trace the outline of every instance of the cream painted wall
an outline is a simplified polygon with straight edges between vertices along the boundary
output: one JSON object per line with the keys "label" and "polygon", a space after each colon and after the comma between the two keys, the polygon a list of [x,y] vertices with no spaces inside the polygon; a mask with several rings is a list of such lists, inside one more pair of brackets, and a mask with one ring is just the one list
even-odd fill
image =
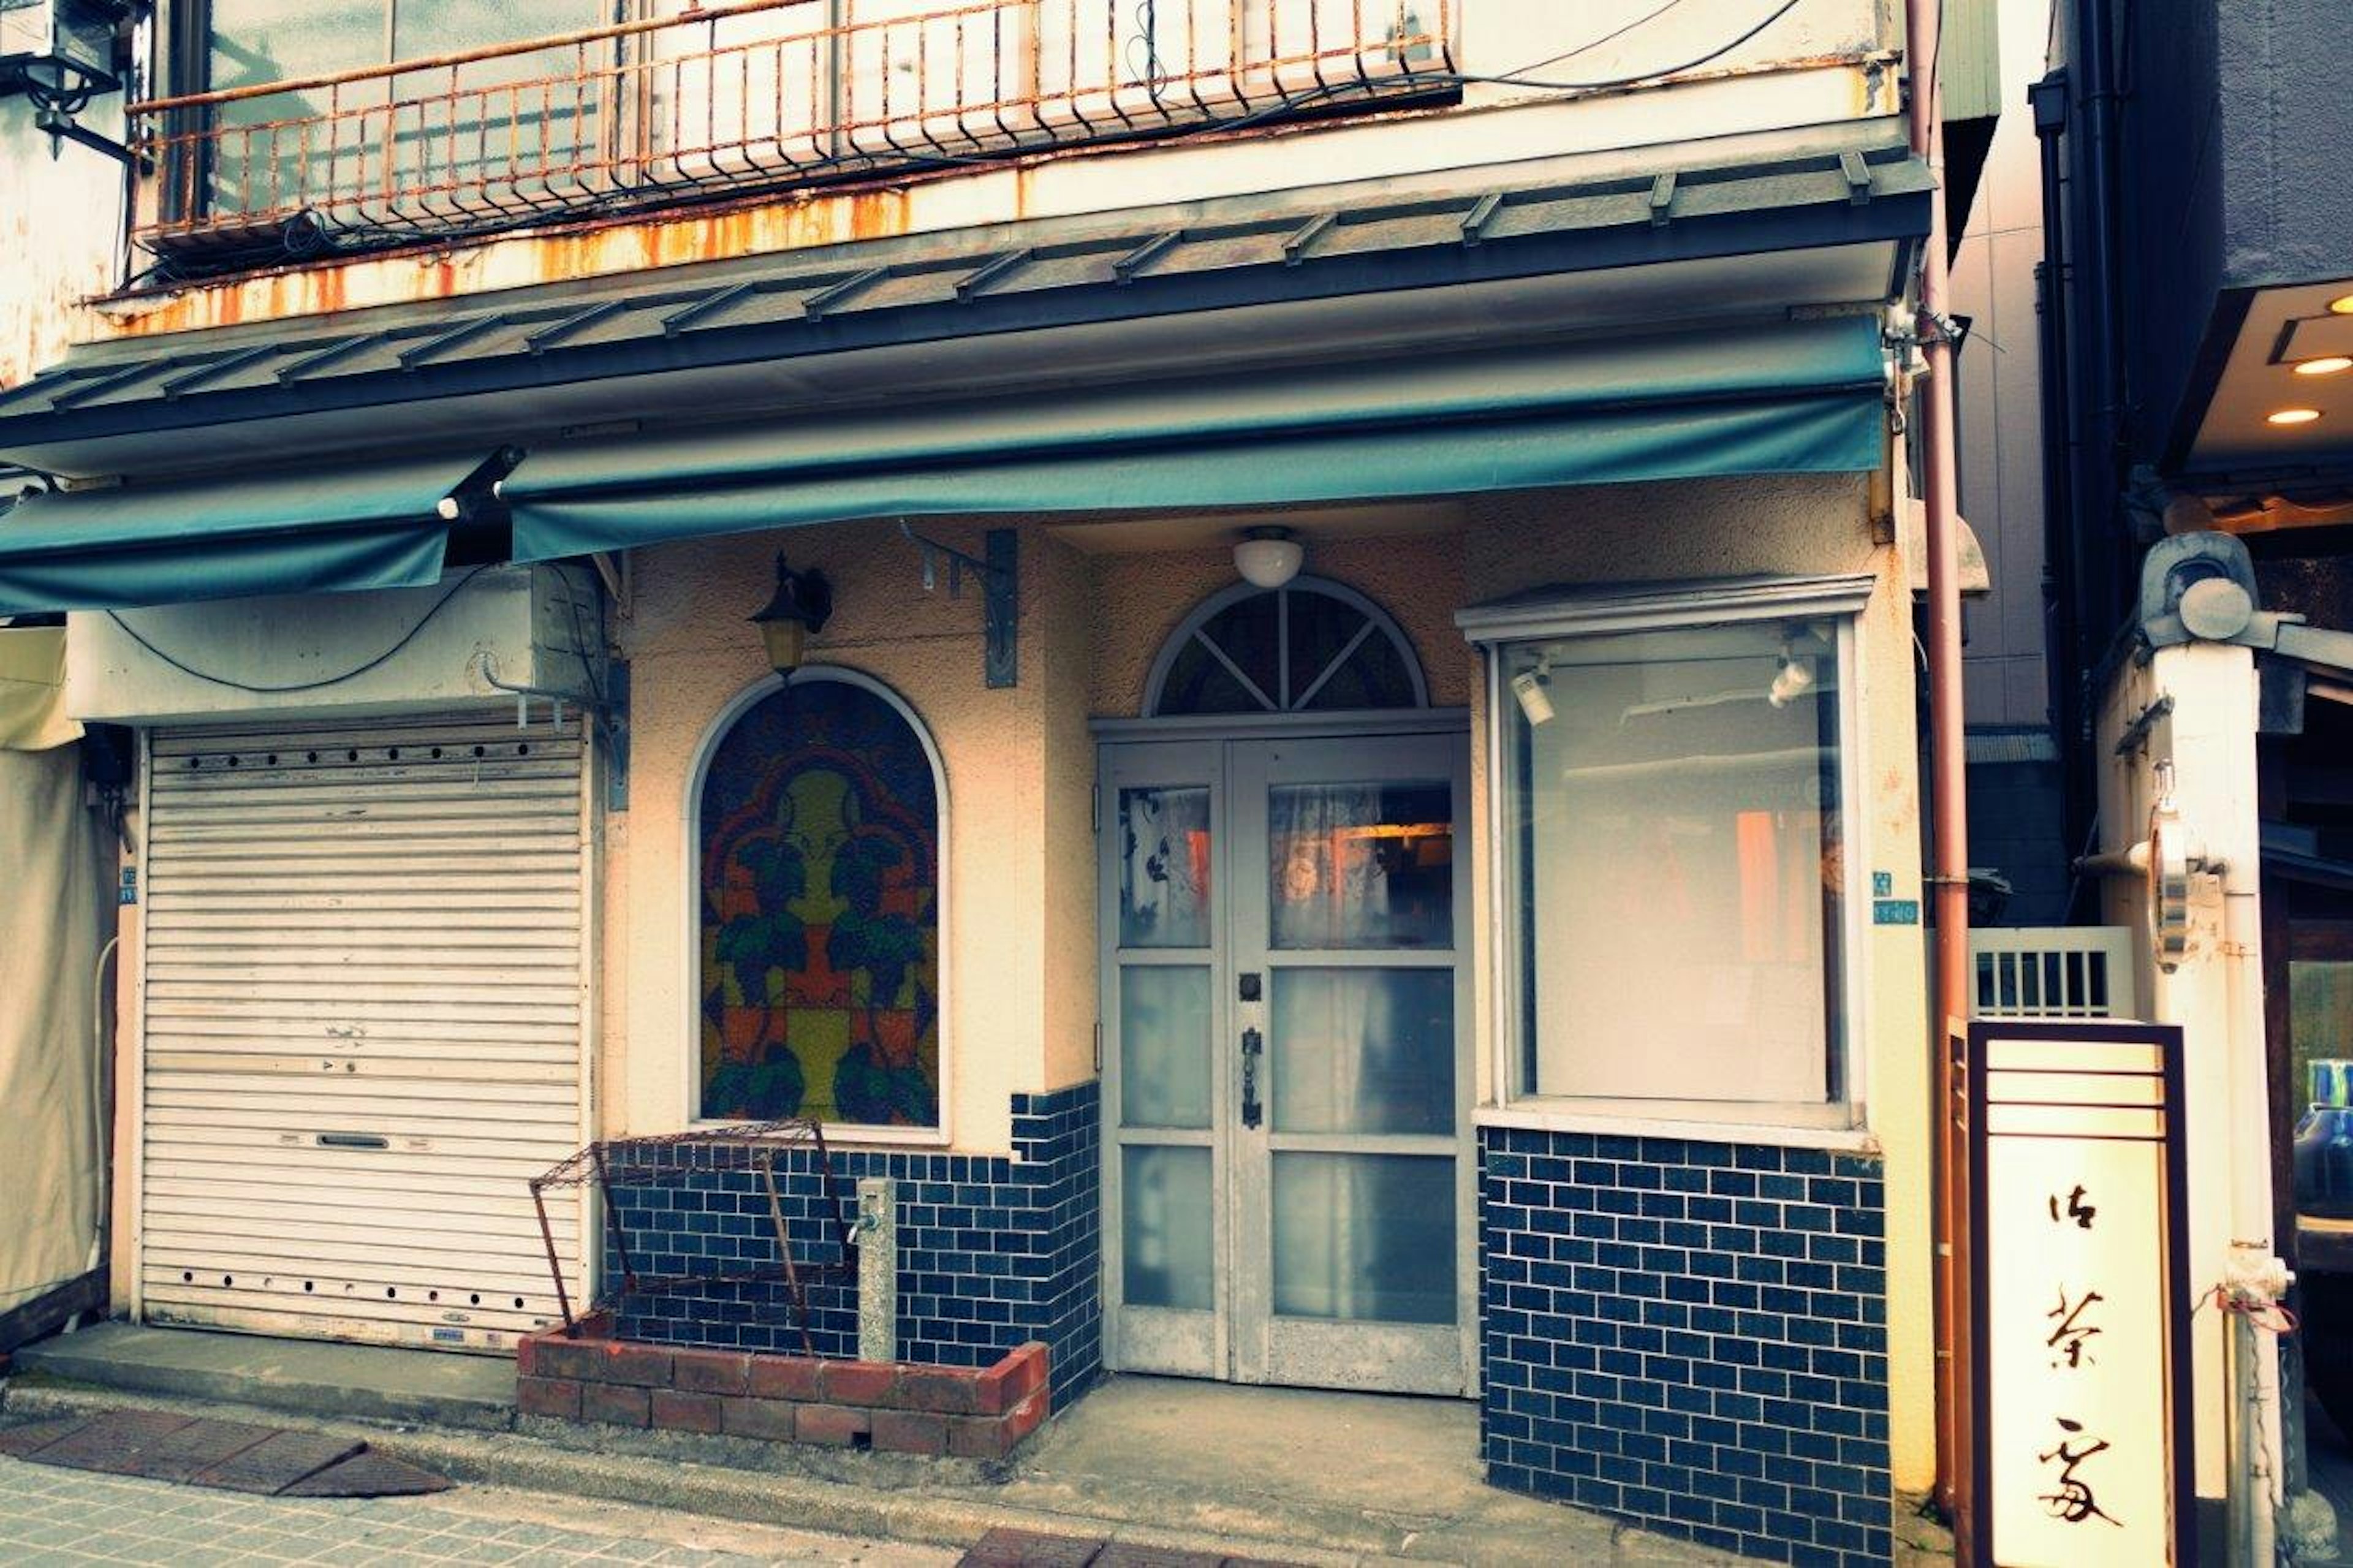
{"label": "cream painted wall", "polygon": [[[1873,573],[1879,580],[1860,626],[1866,794],[1863,839],[1849,869],[1851,896],[1867,897],[1871,871],[1888,872],[1895,898],[1920,900],[1922,884],[1910,595],[1896,549],[1873,544],[1867,478],[1792,476],[1710,480],[1672,487],[1623,486],[1499,498],[1475,505],[1463,549],[1464,602],[1475,603],[1551,584],[1713,578],[1757,574]],[[1921,1491],[1933,1482],[1935,1433],[1928,1033],[1924,931],[1916,926],[1870,927],[1862,960],[1866,999],[1859,1042],[1868,1126],[1885,1157],[1892,1466],[1897,1489]],[[1481,1100],[1493,1100],[1490,974],[1479,970]],[[1482,846],[1488,836],[1483,757],[1474,749],[1474,839]],[[1482,908],[1488,896],[1483,849],[1473,861]],[[1484,731],[1484,693],[1473,694],[1473,733]]]}
{"label": "cream painted wall", "polygon": [[[1083,595],[1083,560],[1035,528],[1023,528],[1021,683],[996,691],[983,683],[980,591],[969,583],[961,600],[922,591],[917,550],[886,527],[857,524],[702,542],[638,552],[634,614],[617,622],[621,650],[633,663],[631,810],[607,817],[602,1058],[604,1133],[659,1133],[686,1126],[695,1038],[687,787],[715,715],[744,688],[769,677],[758,636],[744,620],[774,590],[773,557],[780,547],[796,568],[821,568],[834,584],[835,616],[809,646],[807,662],[856,668],[891,686],[923,719],[941,752],[947,776],[946,1104],[955,1148],[998,1152],[1010,1148],[1010,1095],[1060,1086],[1092,1075],[1092,861],[1087,818],[1092,762],[1084,737],[1083,651],[1072,631]],[[941,522],[927,531],[977,555],[984,530]]]}
{"label": "cream painted wall", "polygon": [[[1096,717],[1126,718],[1139,714],[1152,663],[1164,644],[1196,605],[1238,580],[1229,542],[1201,548],[1142,554],[1101,555],[1092,558],[1095,610],[1091,710]],[[1461,543],[1459,534],[1308,539],[1303,572],[1340,582],[1369,596],[1402,625],[1420,659],[1433,706],[1467,705],[1477,671],[1476,659],[1451,624],[1461,602]]]}

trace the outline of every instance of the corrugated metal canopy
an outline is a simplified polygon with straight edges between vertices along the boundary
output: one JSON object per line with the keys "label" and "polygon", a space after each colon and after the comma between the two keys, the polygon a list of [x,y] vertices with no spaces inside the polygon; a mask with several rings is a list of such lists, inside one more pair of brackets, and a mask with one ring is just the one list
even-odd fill
{"label": "corrugated metal canopy", "polygon": [[[427,444],[495,418],[540,428],[643,416],[643,383],[661,379],[663,405],[699,399],[745,411],[790,409],[822,368],[883,352],[1015,342],[1046,385],[1060,381],[1071,331],[1115,328],[1361,300],[1384,312],[1383,338],[1417,331],[1451,295],[1572,278],[1659,280],[1660,298],[1570,306],[1578,329],[1687,320],[1698,304],[1714,315],[1886,298],[1898,289],[1904,249],[1926,231],[1934,180],[1898,143],[1597,178],[1499,185],[1487,177],[1280,193],[887,237],[636,274],[347,311],[327,322],[258,322],[74,348],[64,363],[0,395],[0,458],[71,474],[203,468],[240,449],[331,451],[362,438]],[[1698,267],[1809,255],[1803,279],[1707,283],[1700,299],[1672,296],[1668,280]],[[1278,362],[1296,355],[1261,329],[1241,333]],[[1550,318],[1526,320],[1529,331],[1560,330]],[[1159,370],[1182,374],[1193,353]]]}
{"label": "corrugated metal canopy", "polygon": [[1282,377],[1166,384],[1044,405],[988,402],[638,442],[600,442],[534,451],[499,488],[512,511],[516,559],[548,559],[699,536],[899,514],[1008,513],[1269,505],[1757,473],[1868,471],[1883,460],[1885,370],[1876,314],[1823,318],[1755,329],[1611,340],[1535,353],[1318,367]]}
{"label": "corrugated metal canopy", "polygon": [[252,595],[429,585],[440,578],[453,508],[444,508],[490,460],[479,454],[164,485],[32,494],[0,521],[0,615],[141,606]]}

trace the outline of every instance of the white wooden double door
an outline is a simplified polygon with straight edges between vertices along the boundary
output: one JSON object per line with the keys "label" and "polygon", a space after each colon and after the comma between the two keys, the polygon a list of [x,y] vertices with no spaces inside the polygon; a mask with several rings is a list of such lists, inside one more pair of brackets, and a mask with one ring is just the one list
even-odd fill
{"label": "white wooden double door", "polygon": [[1470,881],[1461,824],[1467,792],[1468,742],[1461,732],[1338,738],[1194,740],[1105,744],[1100,757],[1108,1355],[1123,1370],[1326,1387],[1462,1395],[1473,1388],[1472,1162],[1466,1157],[1471,1095]]}
{"label": "white wooden double door", "polygon": [[149,1322],[493,1352],[557,1315],[546,1245],[551,1238],[575,1303],[582,1300],[585,1205],[577,1189],[550,1194],[549,1236],[543,1239],[526,1184],[584,1140],[587,821],[581,728],[484,717],[158,732],[152,741],[145,798],[141,1137],[136,1239],[142,1316]]}

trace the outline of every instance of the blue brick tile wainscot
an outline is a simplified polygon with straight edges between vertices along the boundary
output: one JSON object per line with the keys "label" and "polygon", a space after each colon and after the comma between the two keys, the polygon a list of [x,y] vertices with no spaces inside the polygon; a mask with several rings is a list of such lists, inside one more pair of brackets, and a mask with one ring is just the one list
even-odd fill
{"label": "blue brick tile wainscot", "polygon": [[[1100,1092],[1091,1082],[1049,1094],[1013,1097],[1014,1158],[929,1152],[836,1151],[836,1185],[847,1205],[860,1178],[888,1175],[896,1182],[899,1210],[899,1359],[953,1366],[986,1366],[1029,1340],[1050,1346],[1054,1408],[1064,1408],[1098,1377],[1101,1365]],[[711,1170],[673,1186],[616,1186],[615,1205],[633,1260],[641,1275],[681,1274],[729,1264],[774,1262],[775,1249],[765,1187],[752,1170]],[[618,1318],[620,1338],[658,1343],[795,1353],[802,1348],[783,1284],[765,1281],[627,1301]],[[776,1168],[795,1257],[808,1263],[836,1257],[835,1236],[813,1150],[796,1150]],[[855,1357],[858,1329],[854,1282],[813,1289],[816,1350],[827,1356]],[[607,1279],[618,1279],[620,1268],[607,1238]]]}
{"label": "blue brick tile wainscot", "polygon": [[1876,1159],[1820,1151],[1487,1127],[1481,1131],[1482,1444],[1492,1483],[1628,1517],[1648,1527],[1746,1555],[1846,1568],[1887,1563],[1891,1551],[1883,1181]]}

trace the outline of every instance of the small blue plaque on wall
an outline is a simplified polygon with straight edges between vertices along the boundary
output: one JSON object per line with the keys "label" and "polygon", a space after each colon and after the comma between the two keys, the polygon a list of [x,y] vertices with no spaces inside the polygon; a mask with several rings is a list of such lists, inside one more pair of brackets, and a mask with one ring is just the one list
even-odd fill
{"label": "small blue plaque on wall", "polygon": [[1883,899],[1893,895],[1894,879],[1893,873],[1879,869],[1872,874],[1872,891],[1874,898]]}
{"label": "small blue plaque on wall", "polygon": [[123,906],[132,906],[138,904],[137,871],[135,868],[124,868],[120,870],[119,884],[119,903]]}
{"label": "small blue plaque on wall", "polygon": [[1918,925],[1922,920],[1919,900],[1911,900],[1878,899],[1873,900],[1873,923],[1877,925]]}

